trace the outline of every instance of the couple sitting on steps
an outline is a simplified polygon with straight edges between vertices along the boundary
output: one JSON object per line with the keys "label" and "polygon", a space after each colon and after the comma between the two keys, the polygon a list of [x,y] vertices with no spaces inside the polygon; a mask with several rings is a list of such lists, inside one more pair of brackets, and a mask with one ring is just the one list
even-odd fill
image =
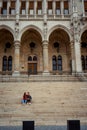
{"label": "couple sitting on steps", "polygon": [[25,93],[27,92],[24,92],[22,101],[20,102],[23,104],[31,104],[32,97],[31,96],[29,92]]}

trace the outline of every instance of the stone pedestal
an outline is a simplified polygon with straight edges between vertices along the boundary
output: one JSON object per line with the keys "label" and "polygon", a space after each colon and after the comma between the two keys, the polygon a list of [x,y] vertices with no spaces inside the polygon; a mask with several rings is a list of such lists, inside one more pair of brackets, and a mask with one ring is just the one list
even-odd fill
{"label": "stone pedestal", "polygon": [[20,72],[18,71],[14,71],[12,75],[13,77],[17,77],[18,76],[19,77],[20,76]]}

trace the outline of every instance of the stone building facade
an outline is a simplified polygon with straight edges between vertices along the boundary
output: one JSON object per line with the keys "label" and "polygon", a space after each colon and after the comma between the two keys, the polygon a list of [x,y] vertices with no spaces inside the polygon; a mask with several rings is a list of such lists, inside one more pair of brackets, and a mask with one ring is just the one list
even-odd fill
{"label": "stone building facade", "polygon": [[6,74],[4,75],[10,74],[14,76],[25,74],[54,74],[67,73],[76,74],[86,74],[87,70],[87,0],[0,0],[0,73],[1,75]]}

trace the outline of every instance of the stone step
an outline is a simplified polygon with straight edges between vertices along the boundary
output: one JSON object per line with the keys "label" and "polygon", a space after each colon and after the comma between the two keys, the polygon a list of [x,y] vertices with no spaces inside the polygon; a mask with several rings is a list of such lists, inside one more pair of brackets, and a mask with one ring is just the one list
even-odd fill
{"label": "stone step", "polygon": [[[35,120],[37,126],[38,125],[61,125],[59,124],[65,125],[67,120],[70,119],[80,119],[82,124],[85,124],[87,120],[87,88],[86,90],[87,83],[85,82],[41,82],[19,82],[14,83],[10,82],[3,82],[5,83],[0,83],[0,125],[8,124],[12,125],[17,124],[15,125],[20,125],[23,120]],[[31,94],[33,98],[32,103],[31,105],[27,104],[21,104],[21,102],[22,96],[25,91],[30,91]],[[6,99],[3,98],[5,97]]]}
{"label": "stone step", "polygon": [[42,75],[30,75],[29,77],[27,76],[13,77],[8,75],[6,76],[0,76],[0,82],[37,82],[46,81],[44,82],[48,81],[52,82],[53,81],[58,81],[56,82],[61,81],[69,81],[67,82],[71,81],[75,81],[73,82],[77,81],[75,82],[80,81],[87,81],[87,78],[83,76],[79,76],[69,75],[44,75],[46,76]]}

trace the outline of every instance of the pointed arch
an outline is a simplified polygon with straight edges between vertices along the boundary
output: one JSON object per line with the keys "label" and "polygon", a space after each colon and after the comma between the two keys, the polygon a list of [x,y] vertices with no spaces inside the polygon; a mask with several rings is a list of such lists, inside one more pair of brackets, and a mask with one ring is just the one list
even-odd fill
{"label": "pointed arch", "polygon": [[43,40],[43,33],[41,29],[33,25],[30,25],[25,27],[21,30],[20,35],[20,39],[21,39],[23,34],[28,30],[32,29],[37,31],[40,35]]}
{"label": "pointed arch", "polygon": [[71,31],[66,27],[62,25],[57,25],[53,27],[48,31],[48,34],[47,39],[49,39],[49,37],[53,31],[55,31],[57,29],[61,29],[65,31],[69,37],[70,41],[74,40],[73,39],[71,35]]}
{"label": "pointed arch", "polygon": [[13,29],[8,26],[4,25],[0,25],[0,30],[4,29],[8,31],[12,34],[14,40],[15,36],[15,33]]}
{"label": "pointed arch", "polygon": [[87,25],[83,25],[85,26],[81,29],[80,38],[81,41],[82,34],[87,30]]}

